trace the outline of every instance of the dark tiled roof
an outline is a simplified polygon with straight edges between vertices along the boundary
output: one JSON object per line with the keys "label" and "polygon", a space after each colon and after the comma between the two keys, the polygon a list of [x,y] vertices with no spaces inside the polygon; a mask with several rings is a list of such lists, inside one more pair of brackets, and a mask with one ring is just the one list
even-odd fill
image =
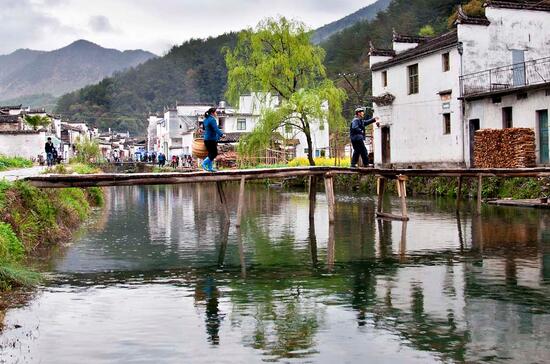
{"label": "dark tiled roof", "polygon": [[223,138],[220,141],[220,143],[235,143],[239,141],[241,136],[247,133],[234,132],[232,133],[225,133]]}
{"label": "dark tiled roof", "polygon": [[0,131],[0,135],[11,135],[30,134],[38,134],[45,131],[42,129],[40,130],[6,130]]}
{"label": "dark tiled roof", "polygon": [[490,22],[487,18],[483,16],[479,17],[470,16],[464,12],[462,6],[459,6],[458,11],[457,18],[455,22],[455,24],[465,24],[478,25],[482,25],[486,26],[490,24]]}
{"label": "dark tiled roof", "polygon": [[424,43],[433,38],[431,37],[426,37],[413,35],[409,35],[399,34],[394,30],[392,40],[393,38],[393,42],[404,43],[420,43],[418,44]]}
{"label": "dark tiled roof", "polygon": [[374,71],[379,70],[417,58],[426,55],[436,52],[443,49],[449,48],[458,44],[458,38],[456,30],[455,30],[431,39],[421,44],[414,48],[399,53],[390,60],[373,64],[371,68]]}
{"label": "dark tiled roof", "polygon": [[18,105],[4,106],[0,106],[0,109],[7,110],[15,110],[20,109],[22,108],[22,104]]}
{"label": "dark tiled roof", "polygon": [[490,7],[500,8],[517,9],[529,10],[544,11],[550,11],[550,0],[506,0],[502,1],[498,0],[489,0],[485,2],[485,6]]}
{"label": "dark tiled roof", "polygon": [[18,115],[0,115],[0,123],[18,123],[20,120]]}
{"label": "dark tiled roof", "polygon": [[393,57],[397,54],[396,53],[394,50],[388,49],[377,49],[373,47],[370,48],[369,55],[372,56],[378,56],[389,57]]}

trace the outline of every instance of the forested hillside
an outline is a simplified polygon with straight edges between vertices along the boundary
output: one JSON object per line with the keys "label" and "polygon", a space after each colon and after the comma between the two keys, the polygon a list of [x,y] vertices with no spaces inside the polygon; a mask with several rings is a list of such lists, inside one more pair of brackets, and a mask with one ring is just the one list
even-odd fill
{"label": "forested hillside", "polygon": [[84,120],[91,125],[106,129],[110,127],[116,130],[140,134],[145,133],[145,124],[148,113],[162,111],[164,107],[183,102],[190,103],[194,102],[213,103],[222,99],[226,82],[226,70],[224,56],[221,51],[224,46],[232,46],[236,40],[236,34],[225,34],[219,37],[203,40],[195,39],[174,47],[164,57],[153,59],[128,71],[115,74],[113,77],[105,78],[99,83],[65,95],[58,101],[56,112],[65,117],[75,120]]}
{"label": "forested hillside", "polygon": [[377,0],[377,1],[345,17],[316,29],[313,33],[311,40],[314,44],[318,44],[326,40],[331,36],[340,31],[360,21],[366,21],[374,19],[379,12],[385,10],[390,4],[391,0]]}
{"label": "forested hillside", "polygon": [[[224,57],[221,51],[224,46],[233,46],[236,41],[236,34],[226,34],[221,36],[204,40],[192,40],[174,48],[164,57],[151,60],[127,72],[120,73],[97,84],[63,96],[58,103],[57,112],[73,119],[82,119],[95,126],[141,134],[145,133],[146,118],[148,113],[162,111],[165,106],[173,105],[177,102],[190,102],[213,103],[223,99],[226,83],[226,70]],[[392,0],[387,10],[379,13],[376,18],[370,21],[362,21],[334,35],[322,44],[326,52],[325,64],[331,77],[336,80],[339,86],[346,88],[350,97],[346,106],[346,111],[361,103],[364,95],[368,95],[370,91],[370,72],[366,63],[370,40],[378,47],[391,47],[392,29],[404,34],[417,34],[422,27],[430,25],[437,34],[446,31],[448,19],[461,1],[457,0]],[[362,96],[358,97],[346,81],[338,74],[349,73],[348,79]]]}

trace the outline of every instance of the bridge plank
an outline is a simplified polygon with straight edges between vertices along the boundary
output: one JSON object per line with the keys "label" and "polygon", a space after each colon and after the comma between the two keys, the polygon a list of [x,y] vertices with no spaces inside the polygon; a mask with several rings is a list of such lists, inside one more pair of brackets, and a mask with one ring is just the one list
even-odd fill
{"label": "bridge plank", "polygon": [[410,177],[539,177],[550,177],[550,167],[515,169],[390,169],[368,168],[322,167],[292,167],[294,168],[226,170],[214,173],[204,172],[174,173],[149,173],[115,174],[110,173],[83,175],[74,174],[68,175],[45,175],[29,177],[24,179],[32,185],[41,188],[55,188],[78,187],[107,186],[150,185],[214,182],[240,181],[243,176],[246,180],[263,179],[281,179],[286,178],[345,174],[376,175],[391,179],[396,179],[398,175]]}

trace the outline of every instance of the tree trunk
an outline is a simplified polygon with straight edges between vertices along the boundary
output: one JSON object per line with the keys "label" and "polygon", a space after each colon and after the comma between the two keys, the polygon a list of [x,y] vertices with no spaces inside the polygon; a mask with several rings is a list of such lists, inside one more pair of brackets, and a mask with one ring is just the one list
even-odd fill
{"label": "tree trunk", "polygon": [[313,152],[311,134],[309,123],[306,119],[303,120],[304,128],[304,133],[306,136],[307,143],[308,147],[308,158],[310,165],[311,166],[315,166],[315,162],[313,158]]}

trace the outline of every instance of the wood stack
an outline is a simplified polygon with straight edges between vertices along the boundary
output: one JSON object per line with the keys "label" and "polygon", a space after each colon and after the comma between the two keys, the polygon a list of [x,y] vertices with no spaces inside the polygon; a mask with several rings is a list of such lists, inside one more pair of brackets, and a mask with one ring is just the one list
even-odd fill
{"label": "wood stack", "polygon": [[532,128],[507,128],[505,129],[483,129],[475,132],[474,143],[474,166],[477,168],[527,168],[536,166],[536,153],[535,134]]}

